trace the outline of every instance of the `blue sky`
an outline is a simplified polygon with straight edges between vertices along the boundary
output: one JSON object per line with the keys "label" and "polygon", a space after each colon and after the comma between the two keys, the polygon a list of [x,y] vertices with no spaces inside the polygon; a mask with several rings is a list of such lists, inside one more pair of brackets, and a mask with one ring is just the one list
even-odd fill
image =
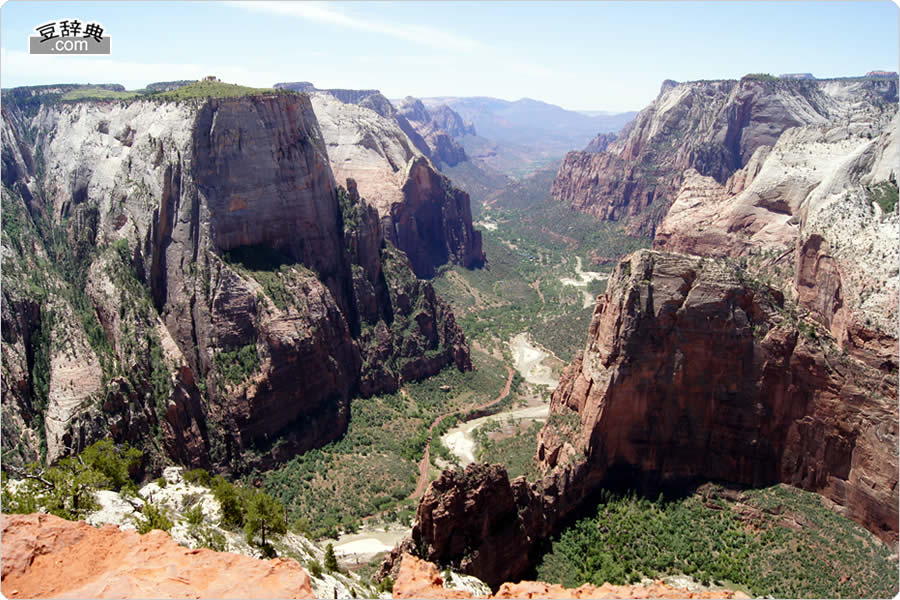
{"label": "blue sky", "polygon": [[[866,1],[672,2],[299,2],[42,2],[10,0],[0,8],[0,83],[3,87],[64,82],[116,82],[135,89],[157,80],[194,79],[213,73],[226,81],[266,87],[278,81],[310,80],[320,87],[378,88],[389,97],[418,96],[491,96],[513,100],[527,96],[573,109],[617,111],[642,108],[657,95],[662,80],[737,78],[749,72],[810,72],[819,77],[859,75],[873,69],[898,70],[900,13],[891,0]],[[27,53],[27,39],[37,24],[66,18],[102,22],[111,38],[111,56],[32,56]]]}

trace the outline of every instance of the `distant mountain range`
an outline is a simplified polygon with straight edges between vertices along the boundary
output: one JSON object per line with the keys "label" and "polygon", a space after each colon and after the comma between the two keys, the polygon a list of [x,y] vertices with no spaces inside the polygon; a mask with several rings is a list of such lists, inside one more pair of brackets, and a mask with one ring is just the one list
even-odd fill
{"label": "distant mountain range", "polygon": [[487,97],[439,97],[421,99],[428,108],[443,104],[448,106],[474,125],[479,135],[496,141],[530,145],[539,137],[541,141],[556,140],[567,149],[584,146],[597,134],[617,131],[637,115],[636,111],[617,114],[606,114],[588,115],[536,100],[528,99],[509,101]]}
{"label": "distant mountain range", "polygon": [[[511,101],[487,97],[432,97],[420,99],[427,108],[434,109],[444,104],[474,126],[475,135],[466,135],[456,138],[470,157],[482,160],[493,168],[512,176],[520,176],[561,157],[570,150],[583,147],[598,134],[616,132],[633,119],[637,112],[586,114],[543,102],[530,99]],[[395,105],[399,107],[402,101],[394,100]]]}

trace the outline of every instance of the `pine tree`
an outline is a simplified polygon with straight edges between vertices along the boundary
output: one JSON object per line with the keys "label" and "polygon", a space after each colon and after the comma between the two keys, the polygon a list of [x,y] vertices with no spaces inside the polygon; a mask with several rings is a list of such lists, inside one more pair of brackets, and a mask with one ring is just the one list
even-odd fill
{"label": "pine tree", "polygon": [[326,545],[324,559],[324,565],[325,569],[329,572],[334,572],[338,570],[338,565],[335,553],[334,552],[333,545],[330,543]]}
{"label": "pine tree", "polygon": [[249,543],[253,543],[257,533],[260,537],[260,546],[265,549],[268,545],[267,536],[274,534],[284,534],[287,530],[285,520],[284,507],[275,499],[264,492],[258,490],[250,499],[244,519],[244,530]]}

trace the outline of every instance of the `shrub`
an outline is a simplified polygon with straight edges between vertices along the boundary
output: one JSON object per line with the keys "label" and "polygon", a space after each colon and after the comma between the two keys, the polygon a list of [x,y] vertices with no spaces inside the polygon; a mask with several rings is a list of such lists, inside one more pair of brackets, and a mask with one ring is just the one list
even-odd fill
{"label": "shrub", "polygon": [[227,528],[234,529],[244,526],[244,508],[245,504],[243,490],[242,491],[219,475],[217,475],[211,481],[211,486],[215,498],[219,502],[222,514],[222,525]]}
{"label": "shrub", "polygon": [[184,472],[182,476],[185,482],[198,485],[209,486],[210,482],[210,474],[206,469],[200,468],[192,469]]}
{"label": "shrub", "polygon": [[197,504],[192,508],[185,513],[185,518],[189,525],[202,525],[204,521],[205,517],[200,504]]}
{"label": "shrub", "polygon": [[196,543],[198,547],[204,547],[219,552],[223,552],[227,550],[227,541],[224,535],[220,532],[208,526],[200,524],[193,524],[188,527],[188,534]]}
{"label": "shrub", "polygon": [[309,572],[310,576],[317,578],[321,578],[323,573],[322,567],[320,563],[316,559],[312,559],[308,565]]}
{"label": "shrub", "polygon": [[394,581],[388,576],[380,581],[377,587],[377,591],[380,593],[385,592],[392,594]]}
{"label": "shrub", "polygon": [[106,479],[105,486],[115,491],[129,490],[134,491],[136,487],[132,477],[140,464],[143,452],[126,444],[117,450],[112,440],[106,439],[97,442],[87,447],[80,456],[86,465],[102,474]]}
{"label": "shrub", "polygon": [[144,534],[152,530],[156,529],[168,532],[174,524],[167,516],[164,507],[163,509],[152,503],[148,502],[142,508],[143,519],[139,519],[137,523],[137,533]]}

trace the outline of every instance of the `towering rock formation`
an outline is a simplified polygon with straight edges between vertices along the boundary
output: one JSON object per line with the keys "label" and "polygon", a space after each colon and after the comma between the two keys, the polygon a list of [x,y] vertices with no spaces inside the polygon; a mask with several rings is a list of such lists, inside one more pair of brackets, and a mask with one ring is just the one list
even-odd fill
{"label": "towering rock formation", "polygon": [[[312,95],[312,102],[320,123],[334,173],[340,179],[353,178],[358,185],[359,195],[376,208],[383,225],[384,237],[409,255],[417,275],[424,278],[432,277],[436,267],[449,261],[471,268],[480,266],[485,261],[481,245],[481,234],[473,229],[468,195],[454,187],[448,179],[436,171],[433,165],[390,114],[386,117],[362,104],[341,102],[332,92],[317,92]],[[370,95],[364,97],[366,101],[372,100]]]}
{"label": "towering rock formation", "polygon": [[[267,466],[335,438],[346,428],[351,395],[396,389],[403,379],[426,377],[448,364],[469,369],[468,349],[450,311],[428,283],[415,279],[409,257],[383,233],[417,226],[431,236],[420,215],[379,215],[361,202],[351,181],[347,192],[336,186],[321,130],[307,95],[281,93],[181,101],[149,100],[68,103],[3,101],[3,446],[5,460],[53,459],[106,434],[142,445],[156,463],[168,457],[184,463],[238,469]],[[428,225],[446,233],[447,251],[412,258],[424,271],[452,258],[467,257],[478,239],[469,235],[472,224],[446,222],[468,216],[467,196],[449,188],[429,195],[416,188],[415,205],[430,209]]]}
{"label": "towering rock formation", "polygon": [[755,486],[784,482],[821,493],[842,507],[845,514],[888,541],[896,542],[898,533],[897,456],[898,424],[896,372],[886,373],[839,351],[821,328],[798,321],[797,309],[778,291],[746,277],[739,267],[725,261],[641,250],[622,261],[610,277],[607,292],[598,299],[584,351],[567,367],[551,401],[551,416],[540,435],[537,455],[545,475],[530,485],[523,477],[510,482],[501,466],[472,465],[463,473],[446,471],[433,483],[420,502],[409,548],[417,548],[427,560],[452,564],[494,586],[522,576],[537,558],[544,541],[606,484],[621,483],[650,492],[714,479]]}
{"label": "towering rock formation", "polygon": [[861,113],[882,111],[891,103],[897,103],[897,79],[817,80],[763,78],[748,76],[738,81],[664,82],[658,98],[637,116],[602,153],[570,152],[561,165],[552,189],[552,196],[576,209],[606,220],[625,220],[630,232],[652,235],[673,202],[682,182],[684,171],[690,168],[723,184],[737,170],[746,167],[757,149],[763,146],[771,147],[782,133],[795,126],[821,125],[833,120],[853,118]]}
{"label": "towering rock formation", "polygon": [[759,147],[746,167],[734,173],[723,185],[690,169],[670,210],[658,229],[653,246],[663,250],[740,259],[750,271],[779,285],[828,329],[840,347],[877,368],[897,370],[898,260],[897,172],[900,168],[899,116],[894,106],[875,113],[862,111],[838,122],[795,128],[782,135],[773,147]]}
{"label": "towering rock formation", "polygon": [[[605,194],[582,206],[608,218],[633,217],[632,226],[656,223],[669,210],[656,233],[655,250],[639,251],[619,262],[595,308],[584,349],[566,369],[551,401],[551,416],[540,434],[537,454],[544,476],[532,484],[521,478],[510,481],[500,466],[471,466],[463,473],[444,472],[424,494],[409,544],[429,560],[455,565],[493,585],[522,576],[540,553],[541,545],[605,486],[617,483],[651,492],[669,488],[681,490],[708,478],[757,487],[782,482],[822,494],[848,516],[891,544],[898,540],[898,371],[896,325],[898,310],[897,108],[882,100],[896,98],[896,80],[776,81],[745,79],[740,82],[664,83],[660,97],[606,153],[569,155],[569,179],[561,168],[556,187],[578,194],[578,180]],[[645,207],[663,207],[648,221]]]}

